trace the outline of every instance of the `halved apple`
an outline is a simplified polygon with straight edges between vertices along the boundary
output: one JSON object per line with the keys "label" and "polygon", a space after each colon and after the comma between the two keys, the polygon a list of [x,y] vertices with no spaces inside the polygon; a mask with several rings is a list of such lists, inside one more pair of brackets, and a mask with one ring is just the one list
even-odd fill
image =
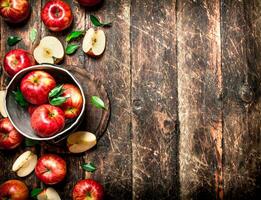
{"label": "halved apple", "polygon": [[86,151],[90,149],[95,146],[97,142],[96,140],[96,136],[93,134],[89,132],[81,131],[71,134],[67,139],[67,145],[70,152],[75,153],[81,153]]}
{"label": "halved apple", "polygon": [[41,63],[45,63],[56,64],[60,62],[63,59],[64,55],[64,49],[62,43],[55,37],[51,36],[47,36],[43,38],[42,38],[39,44],[34,50],[33,54],[35,59],[39,64]]}
{"label": "halved apple", "polygon": [[6,92],[5,90],[1,90],[0,93],[0,112],[3,117],[7,117],[6,111],[4,105],[5,100],[4,100]]}
{"label": "halved apple", "polygon": [[50,187],[45,189],[38,195],[37,194],[37,199],[40,200],[61,200],[60,196],[59,195],[56,191],[56,190]]}
{"label": "halved apple", "polygon": [[36,165],[37,161],[37,155],[30,151],[27,151],[25,152],[19,156],[13,164],[12,169],[12,171],[16,172],[19,177],[24,177],[30,174],[34,169]]}
{"label": "halved apple", "polygon": [[96,30],[93,28],[89,28],[91,29],[88,29],[84,37],[82,47],[83,51],[88,55],[93,57],[97,57],[101,55],[104,52],[106,44],[106,37],[104,31],[100,29]]}

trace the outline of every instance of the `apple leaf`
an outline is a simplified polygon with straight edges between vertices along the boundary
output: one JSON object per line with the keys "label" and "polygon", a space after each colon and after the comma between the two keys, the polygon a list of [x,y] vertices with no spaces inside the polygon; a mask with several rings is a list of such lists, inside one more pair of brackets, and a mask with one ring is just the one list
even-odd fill
{"label": "apple leaf", "polygon": [[50,104],[54,106],[59,106],[63,104],[68,98],[69,97],[56,97],[50,100]]}
{"label": "apple leaf", "polygon": [[30,147],[35,146],[39,144],[39,141],[34,140],[27,138],[25,138],[25,145],[26,147]]}
{"label": "apple leaf", "polygon": [[91,163],[83,163],[82,165],[82,169],[88,172],[94,173],[92,172],[96,171],[96,167],[93,163],[89,162]]}
{"label": "apple leaf", "polygon": [[33,43],[36,39],[38,31],[37,33],[37,29],[33,28],[32,29],[29,34],[30,41]]}
{"label": "apple leaf", "polygon": [[90,15],[90,19],[93,25],[97,27],[111,26],[112,24],[112,22],[100,22],[99,19],[95,16],[94,15]]}
{"label": "apple leaf", "polygon": [[66,38],[66,42],[69,42],[80,37],[84,35],[84,31],[74,31],[70,33]]}
{"label": "apple leaf", "polygon": [[36,195],[38,195],[44,190],[40,188],[34,188],[31,192],[31,197],[33,197],[33,198],[38,196]]}
{"label": "apple leaf", "polygon": [[8,45],[11,46],[12,46],[16,44],[23,39],[17,36],[9,36],[7,40]]}
{"label": "apple leaf", "polygon": [[68,44],[66,48],[66,50],[65,50],[67,55],[70,55],[76,52],[79,47],[79,45],[73,44]]}
{"label": "apple leaf", "polygon": [[96,96],[92,96],[91,99],[91,104],[97,108],[100,109],[106,109],[105,105],[103,101],[100,97]]}
{"label": "apple leaf", "polygon": [[49,98],[57,97],[61,95],[63,93],[64,89],[63,90],[63,85],[59,85],[57,86],[49,92]]}
{"label": "apple leaf", "polygon": [[17,103],[22,107],[27,107],[28,105],[28,104],[24,98],[21,91],[20,90],[19,88],[17,91],[13,91],[14,96]]}

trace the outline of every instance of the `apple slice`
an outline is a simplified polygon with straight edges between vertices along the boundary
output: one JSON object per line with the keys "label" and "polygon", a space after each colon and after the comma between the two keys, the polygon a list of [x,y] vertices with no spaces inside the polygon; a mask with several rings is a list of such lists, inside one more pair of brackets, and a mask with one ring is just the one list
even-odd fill
{"label": "apple slice", "polygon": [[41,63],[45,63],[56,64],[60,62],[63,59],[64,55],[64,49],[62,43],[55,37],[51,36],[47,36],[43,38],[42,38],[39,44],[34,50],[33,54],[35,59],[39,64]]}
{"label": "apple slice", "polygon": [[13,164],[12,169],[12,171],[16,172],[19,177],[24,177],[30,174],[34,169],[36,165],[37,161],[37,156],[33,153],[31,151],[27,151],[25,152],[19,156]]}
{"label": "apple slice", "polygon": [[7,117],[6,111],[4,105],[5,99],[4,101],[6,92],[7,91],[3,90],[1,91],[0,92],[0,112],[1,114],[4,118]]}
{"label": "apple slice", "polygon": [[104,31],[100,29],[96,30],[93,28],[89,28],[91,29],[88,29],[84,37],[83,42],[82,48],[84,52],[88,55],[93,57],[97,57],[101,55],[104,52],[106,44],[106,37]]}
{"label": "apple slice", "polygon": [[80,131],[72,134],[67,138],[67,145],[70,152],[75,153],[81,153],[86,151],[90,149],[95,146],[97,142],[96,141],[96,136],[93,134],[89,132]]}
{"label": "apple slice", "polygon": [[56,190],[50,187],[46,189],[44,189],[38,196],[37,194],[37,199],[40,200],[61,200],[60,196],[59,195],[56,191]]}

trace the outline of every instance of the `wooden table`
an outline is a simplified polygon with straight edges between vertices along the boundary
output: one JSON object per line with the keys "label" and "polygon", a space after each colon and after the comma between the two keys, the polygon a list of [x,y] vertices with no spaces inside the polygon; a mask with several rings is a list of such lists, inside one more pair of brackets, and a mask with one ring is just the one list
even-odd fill
{"label": "wooden table", "polygon": [[[33,8],[30,20],[20,27],[11,27],[1,20],[1,62],[5,52],[17,47],[32,50],[36,46],[29,41],[28,33],[33,27],[39,31],[38,40],[45,35],[54,35],[64,42],[67,34],[72,30],[83,30],[92,26],[89,19],[90,13],[98,16],[104,21],[113,21],[113,27],[105,29],[107,40],[107,47],[103,56],[98,60],[87,57],[80,48],[74,56],[66,56],[63,65],[73,65],[85,68],[103,81],[111,100],[111,119],[107,130],[95,149],[83,155],[61,155],[66,159],[69,171],[65,182],[55,187],[65,200],[71,199],[71,191],[77,180],[90,177],[105,185],[106,199],[117,199],[121,200],[136,199],[255,199],[260,191],[261,163],[260,152],[261,106],[261,0],[255,0],[165,0],[106,0],[100,9],[92,11],[80,7],[76,1],[70,1],[75,18],[73,28],[65,32],[56,34],[49,32],[41,22],[40,11],[45,1],[33,0],[31,2]],[[19,178],[9,170],[15,158],[27,148],[21,147],[12,152],[0,151],[0,182],[13,178]],[[24,39],[14,47],[7,47],[6,40],[11,34],[20,36]],[[43,186],[33,174],[23,179],[30,188]],[[80,166],[84,162],[94,162],[98,169],[92,174],[83,171]],[[9,81],[3,74],[0,87],[4,88]],[[43,149],[36,147],[39,155],[47,152]]]}

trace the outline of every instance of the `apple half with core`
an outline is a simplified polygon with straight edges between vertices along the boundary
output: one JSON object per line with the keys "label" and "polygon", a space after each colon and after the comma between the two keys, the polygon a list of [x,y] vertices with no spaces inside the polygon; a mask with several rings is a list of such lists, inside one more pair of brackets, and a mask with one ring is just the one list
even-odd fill
{"label": "apple half with core", "polygon": [[22,181],[18,180],[9,180],[0,185],[0,198],[1,200],[5,199],[12,200],[28,200],[29,198],[29,192],[27,187]]}
{"label": "apple half with core", "polygon": [[42,64],[40,63],[45,63],[56,64],[63,60],[64,54],[64,49],[62,43],[55,37],[51,36],[47,36],[43,38],[42,38],[39,44],[34,50],[33,55],[37,63]]}
{"label": "apple half with core", "polygon": [[99,57],[104,52],[106,44],[106,38],[105,34],[103,30],[99,29],[89,28],[91,29],[88,29],[84,37],[82,47],[83,51],[88,55],[92,57]]}
{"label": "apple half with core", "polygon": [[36,133],[38,135],[41,137],[50,137],[54,135],[63,129],[65,124],[65,120],[64,113],[61,108],[47,104],[45,104],[36,108],[33,113],[31,117],[31,126],[32,128]]}
{"label": "apple half with core", "polygon": [[66,163],[63,158],[54,154],[46,154],[39,158],[39,159],[35,168],[35,173],[38,179],[47,184],[51,185],[56,184],[60,182],[65,178],[67,169],[66,164]]}
{"label": "apple half with core", "polygon": [[7,149],[7,150],[16,148],[17,147],[21,144],[23,140],[23,136],[16,130],[8,118],[4,118],[0,120],[0,149]]}
{"label": "apple half with core", "polygon": [[73,15],[70,6],[66,2],[59,0],[51,0],[47,2],[42,10],[41,14],[41,18],[43,22],[48,29],[52,31],[57,31],[55,32],[61,31],[69,27],[71,24],[73,20]]}
{"label": "apple half with core", "polygon": [[6,91],[5,90],[1,90],[0,93],[0,112],[3,118],[4,116],[4,118],[8,116],[7,115],[4,105],[5,105],[5,99]]}
{"label": "apple half with core", "polygon": [[78,1],[80,5],[89,7],[96,6],[102,2],[102,0],[76,0]]}
{"label": "apple half with core", "polygon": [[37,200],[61,200],[60,196],[59,195],[56,191],[56,190],[50,187],[49,187],[45,189],[38,195],[37,196]]}
{"label": "apple half with core", "polygon": [[23,21],[29,17],[30,11],[30,5],[29,0],[0,0],[0,14],[4,19],[6,21],[12,23],[19,23]]}
{"label": "apple half with core", "polygon": [[87,179],[77,182],[73,189],[73,200],[87,200],[85,199],[92,200],[102,200],[104,196],[104,191],[103,186],[99,183],[91,179]]}
{"label": "apple half with core", "polygon": [[10,51],[5,55],[4,59],[3,64],[5,70],[10,77],[12,77],[21,70],[31,66],[35,64],[35,61],[32,55],[28,52],[22,49],[15,49]]}
{"label": "apple half with core", "polygon": [[37,71],[33,71],[28,73],[22,80],[20,85],[20,89],[24,97],[29,103],[37,105],[40,105],[48,102],[48,95],[51,90],[56,86],[56,82],[54,78],[48,73],[44,71],[38,70]]}

